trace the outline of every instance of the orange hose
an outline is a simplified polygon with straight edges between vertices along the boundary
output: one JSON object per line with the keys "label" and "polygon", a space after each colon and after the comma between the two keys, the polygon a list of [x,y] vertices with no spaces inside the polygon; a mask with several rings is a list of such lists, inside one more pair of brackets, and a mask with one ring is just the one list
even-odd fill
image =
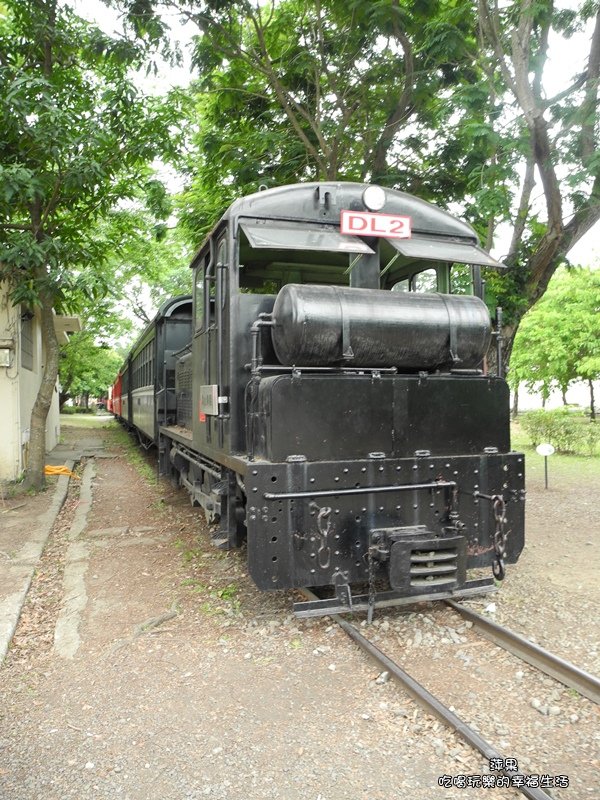
{"label": "orange hose", "polygon": [[63,475],[67,475],[78,480],[80,477],[63,465],[59,466],[46,465],[44,469],[44,473],[49,476]]}

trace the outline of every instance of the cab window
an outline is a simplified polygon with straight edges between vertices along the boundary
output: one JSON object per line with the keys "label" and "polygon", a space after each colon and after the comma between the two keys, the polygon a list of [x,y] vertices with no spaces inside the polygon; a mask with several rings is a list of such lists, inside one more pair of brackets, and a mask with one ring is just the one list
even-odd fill
{"label": "cab window", "polygon": [[207,254],[195,271],[194,296],[194,309],[195,331],[203,329],[204,319],[204,302],[205,270],[209,257]]}
{"label": "cab window", "polygon": [[469,265],[461,264],[454,264],[450,271],[450,290],[452,294],[463,295],[469,295],[473,294],[473,280],[472,269]]}
{"label": "cab window", "polygon": [[217,266],[223,266],[227,264],[227,243],[225,238],[222,238],[218,245],[217,252],[217,258],[216,260]]}
{"label": "cab window", "polygon": [[435,269],[429,268],[415,274],[410,278],[410,290],[414,292],[437,292],[437,274]]}

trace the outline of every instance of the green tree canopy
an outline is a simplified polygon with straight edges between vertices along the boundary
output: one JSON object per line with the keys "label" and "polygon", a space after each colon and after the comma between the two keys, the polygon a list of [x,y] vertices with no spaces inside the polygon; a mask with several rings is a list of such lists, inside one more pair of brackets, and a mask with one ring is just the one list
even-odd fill
{"label": "green tree canopy", "polygon": [[[151,320],[156,310],[167,298],[177,295],[189,294],[191,290],[191,272],[189,266],[192,251],[183,237],[181,229],[172,219],[169,225],[157,217],[158,208],[151,212],[141,198],[135,208],[117,209],[102,220],[98,227],[97,238],[113,244],[107,255],[104,267],[105,273],[109,278],[109,295],[113,317],[125,316],[138,328]],[[165,197],[165,206],[161,215],[171,219],[173,209],[170,198]]]}
{"label": "green tree canopy", "polygon": [[[511,268],[506,277],[491,276],[488,284],[505,311],[508,354],[521,316],[543,294],[555,269],[566,262],[570,248],[600,219],[599,83],[600,69],[600,11],[597,3],[584,0],[565,10],[549,0],[516,0],[502,4],[480,1],[402,0],[284,0],[259,3],[239,0],[113,0],[127,10],[136,33],[149,43],[167,35],[161,11],[175,12],[196,25],[196,114],[191,121],[197,128],[196,151],[190,164],[190,187],[184,199],[184,220],[196,244],[230,200],[261,185],[311,179],[365,179],[404,189],[453,209],[460,206],[490,248],[501,222],[510,228],[505,260]],[[575,34],[583,37],[585,58],[574,75],[565,63],[566,86],[554,94],[548,86],[547,69],[549,49],[562,54]]]}
{"label": "green tree canopy", "polygon": [[39,306],[46,352],[44,377],[32,414],[28,481],[39,486],[43,481],[45,423],[58,370],[58,345],[53,323],[54,309],[76,310],[82,298],[100,298],[108,291],[108,276],[103,267],[114,243],[98,234],[98,222],[127,198],[133,198],[151,179],[149,164],[157,155],[171,156],[177,149],[176,102],[143,97],[132,79],[132,70],[143,64],[144,49],[122,39],[111,39],[53,0],[6,0],[0,10],[0,280],[9,283],[13,302]]}
{"label": "green tree canopy", "polygon": [[[406,3],[395,0],[322,0],[267,2],[166,2],[116,0],[117,5],[129,9],[131,22],[139,36],[151,38],[162,32],[160,10],[175,9],[198,28],[193,61],[199,77],[191,89],[196,102],[194,148],[189,164],[189,189],[184,198],[184,221],[196,243],[234,197],[256,190],[261,186],[322,179],[367,180],[404,189],[445,204],[464,198],[470,174],[489,154],[491,145],[487,130],[481,127],[494,109],[485,91],[478,90],[477,47],[477,19],[470,4],[434,0]],[[512,159],[506,159],[503,168],[511,175]],[[453,98],[461,96],[461,107]]]}
{"label": "green tree canopy", "polygon": [[[200,77],[197,85],[199,133],[195,140],[200,160],[184,199],[184,222],[192,232],[203,211],[202,198],[211,197],[215,186],[224,185],[224,201],[233,199],[232,191],[255,192],[260,184],[272,185],[322,179],[368,181],[399,188],[445,206],[462,200],[469,191],[469,175],[490,150],[487,136],[472,137],[470,126],[482,125],[490,111],[487,96],[470,96],[477,77],[476,21],[468,5],[431,2],[404,4],[389,0],[320,3],[286,0],[276,7],[253,11],[243,4],[235,59],[228,57],[224,42],[218,64],[211,45],[213,28],[232,29],[223,20],[199,21],[204,34],[199,39],[195,54]],[[465,108],[458,108],[452,98],[460,94]],[[227,10],[230,19],[237,10]]]}
{"label": "green tree canopy", "polygon": [[[509,204],[515,212],[510,245],[504,261],[511,267],[508,277],[493,280],[499,301],[507,310],[509,349],[523,313],[543,295],[555,270],[567,261],[569,251],[600,219],[600,147],[598,106],[600,86],[600,9],[597,3],[586,0],[569,9],[559,8],[550,0],[519,0],[500,7],[485,0],[478,0],[478,12],[482,34],[482,61],[487,75],[504,89],[504,109],[494,128],[504,125],[512,109],[512,136],[515,148],[519,151],[523,174],[519,184],[519,192],[511,191]],[[565,53],[569,42],[577,33],[585,42],[582,70],[576,73],[565,63],[566,87],[557,93],[550,92],[547,85],[546,72],[551,42],[555,53]],[[536,193],[542,198],[541,206],[535,202]]]}
{"label": "green tree canopy", "polygon": [[59,374],[61,386],[61,405],[68,399],[82,396],[86,398],[93,397],[99,398],[105,396],[108,387],[112,384],[123,361],[122,357],[119,352],[105,345],[99,344],[92,333],[88,329],[81,332],[72,334],[67,344],[62,346],[60,354]]}
{"label": "green tree canopy", "polygon": [[564,394],[572,381],[580,379],[590,382],[592,411],[594,417],[592,381],[600,379],[600,270],[574,268],[559,270],[551,282],[544,296],[524,317],[516,337],[509,374],[509,382],[514,390],[522,383],[530,390],[539,390],[546,400],[553,388],[559,388]]}

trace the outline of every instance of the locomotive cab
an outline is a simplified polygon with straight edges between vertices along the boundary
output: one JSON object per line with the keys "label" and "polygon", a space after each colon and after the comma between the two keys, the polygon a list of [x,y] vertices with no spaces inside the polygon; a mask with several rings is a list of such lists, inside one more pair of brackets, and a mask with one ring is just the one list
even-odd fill
{"label": "locomotive cab", "polygon": [[[508,387],[502,378],[487,373],[486,355],[492,339],[492,323],[483,299],[482,269],[503,267],[480,247],[471,227],[435,206],[399,191],[346,183],[320,183],[270,189],[234,202],[193,260],[194,309],[191,347],[177,362],[177,424],[161,427],[161,465],[163,472],[175,471],[210,521],[219,523],[214,542],[225,549],[247,541],[250,574],[261,589],[335,586],[339,602],[352,603],[352,586],[385,584],[397,601],[433,596],[460,597],[490,586],[491,580],[468,581],[467,569],[493,566],[496,577],[503,577],[504,563],[517,561],[523,545],[523,455],[510,452]],[[369,189],[379,189],[378,210],[369,206]]]}

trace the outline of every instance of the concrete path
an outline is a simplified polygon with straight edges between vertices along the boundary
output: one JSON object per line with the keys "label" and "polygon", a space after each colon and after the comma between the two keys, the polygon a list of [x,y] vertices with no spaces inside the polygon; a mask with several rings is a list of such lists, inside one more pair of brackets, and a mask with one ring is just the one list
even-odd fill
{"label": "concrete path", "polygon": [[[0,505],[0,665],[5,658],[17,625],[35,570],[53,526],[66,498],[69,485],[69,476],[60,476],[53,491],[32,497],[26,494],[16,503]],[[75,541],[85,526],[86,516],[91,505],[91,483],[94,467],[93,461],[89,461],[84,471],[81,488],[80,501],[70,533],[74,547],[65,570],[65,588],[67,595],[75,597],[75,590],[84,576],[79,576],[77,564],[82,562],[76,551],[83,546]],[[83,457],[103,457],[102,439],[88,435],[75,444],[59,445],[47,456],[47,464],[64,465],[70,469]],[[78,644],[72,638],[73,623],[57,631],[56,647],[66,655]],[[69,612],[76,612],[71,603]],[[78,604],[82,600],[72,600]],[[63,633],[67,628],[69,633]]]}
{"label": "concrete path", "polygon": [[92,502],[92,480],[95,474],[95,463],[91,460],[86,463],[82,477],[79,502],[68,535],[70,542],[67,552],[63,581],[63,601],[55,629],[54,646],[56,652],[63,657],[72,658],[78,649],[80,642],[79,627],[81,615],[87,604],[85,577],[89,563],[89,544],[77,540],[85,529]]}

